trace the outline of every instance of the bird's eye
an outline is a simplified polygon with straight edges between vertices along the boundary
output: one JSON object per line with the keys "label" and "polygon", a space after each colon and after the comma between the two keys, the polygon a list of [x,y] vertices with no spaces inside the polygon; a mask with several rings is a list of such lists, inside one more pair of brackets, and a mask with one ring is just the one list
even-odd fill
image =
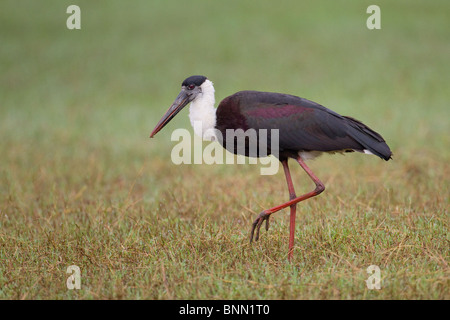
{"label": "bird's eye", "polygon": [[188,84],[188,89],[191,90],[195,88],[195,85],[194,84],[190,84],[189,86]]}

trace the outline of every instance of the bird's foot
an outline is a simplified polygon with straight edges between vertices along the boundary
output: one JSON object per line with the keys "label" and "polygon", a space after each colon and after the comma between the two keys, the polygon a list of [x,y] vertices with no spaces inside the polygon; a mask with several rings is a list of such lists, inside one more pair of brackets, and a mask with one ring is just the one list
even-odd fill
{"label": "bird's foot", "polygon": [[270,215],[268,212],[264,211],[262,211],[258,216],[254,222],[253,221],[250,238],[250,243],[252,242],[255,230],[256,228],[256,234],[255,241],[258,241],[260,229],[263,222],[266,221],[266,232],[269,228],[269,221]]}

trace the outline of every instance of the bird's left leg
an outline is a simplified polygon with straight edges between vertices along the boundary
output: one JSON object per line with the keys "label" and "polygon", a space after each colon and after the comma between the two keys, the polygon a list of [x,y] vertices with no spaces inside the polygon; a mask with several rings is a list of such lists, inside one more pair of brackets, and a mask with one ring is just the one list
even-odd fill
{"label": "bird's left leg", "polygon": [[[264,220],[268,220],[271,214],[287,207],[290,206],[296,205],[297,203],[310,198],[316,196],[325,190],[325,186],[314,174],[304,162],[302,158],[298,157],[296,160],[314,182],[316,186],[314,190],[308,193],[295,198],[285,203],[275,207],[263,211],[257,218],[253,223],[251,231],[250,241],[251,243],[253,238],[255,229],[256,229],[257,233],[255,238],[256,242],[259,238],[259,231],[262,224]],[[291,194],[291,187],[293,191],[292,182],[290,178],[290,174],[287,165],[283,163],[283,168],[285,168],[286,179],[288,180],[288,185]],[[291,213],[291,222],[295,217],[295,213],[293,216]],[[292,222],[290,227],[291,231],[294,225],[295,226]],[[266,230],[268,226],[266,221]],[[290,244],[292,241],[290,238]],[[292,238],[292,232],[291,235]]]}
{"label": "bird's left leg", "polygon": [[[266,221],[266,232],[269,227],[269,223],[270,215],[264,210],[258,217],[253,224],[250,241],[252,241],[255,229],[256,227],[257,232],[255,240],[257,241],[259,238],[259,230],[263,222]],[[296,196],[288,164],[288,159],[281,161],[284,171],[288,187],[289,192],[290,200],[296,199]],[[290,233],[292,240],[290,240],[290,247],[293,246],[293,236],[295,228],[296,202],[290,206],[291,211],[290,214]]]}

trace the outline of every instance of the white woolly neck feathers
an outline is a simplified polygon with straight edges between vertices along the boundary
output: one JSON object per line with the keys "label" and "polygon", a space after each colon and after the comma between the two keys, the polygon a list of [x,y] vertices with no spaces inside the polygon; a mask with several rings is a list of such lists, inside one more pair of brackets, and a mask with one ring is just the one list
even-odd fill
{"label": "white woolly neck feathers", "polygon": [[201,91],[195,99],[191,102],[189,112],[189,116],[192,127],[193,126],[195,134],[205,140],[212,140],[214,137],[214,130],[216,123],[216,118],[215,99],[213,83],[210,80],[206,79],[200,87]]}

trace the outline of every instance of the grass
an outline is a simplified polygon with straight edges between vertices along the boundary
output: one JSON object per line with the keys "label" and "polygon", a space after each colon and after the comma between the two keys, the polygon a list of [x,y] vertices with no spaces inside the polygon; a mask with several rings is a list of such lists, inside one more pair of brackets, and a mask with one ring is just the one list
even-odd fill
{"label": "grass", "polygon": [[[83,29],[71,32],[65,26],[67,2],[2,1],[0,8],[0,281],[0,299],[449,299],[449,195],[450,155],[448,94],[450,41],[447,1],[378,1],[382,14],[382,30],[370,31],[365,27],[366,9],[372,2],[346,1],[299,3],[294,1],[264,2],[135,1],[131,6],[119,1],[80,1]],[[299,205],[293,263],[287,264],[288,210],[274,214],[269,232],[262,231],[260,242],[248,244],[250,224],[261,210],[285,201],[288,196],[282,171],[274,176],[259,176],[259,166],[175,165],[170,161],[170,130],[190,127],[185,110],[152,141],[147,137],[178,92],[181,81],[192,74],[206,74],[216,85],[216,101],[241,89],[276,91],[299,95],[361,120],[383,134],[394,152],[394,161],[385,162],[362,154],[323,156],[309,165],[328,188],[322,195]],[[82,290],[67,290],[67,267],[74,264],[81,268]],[[310,191],[314,187],[299,167],[291,164],[297,193]],[[381,268],[381,290],[366,289],[367,267],[374,264]]]}

